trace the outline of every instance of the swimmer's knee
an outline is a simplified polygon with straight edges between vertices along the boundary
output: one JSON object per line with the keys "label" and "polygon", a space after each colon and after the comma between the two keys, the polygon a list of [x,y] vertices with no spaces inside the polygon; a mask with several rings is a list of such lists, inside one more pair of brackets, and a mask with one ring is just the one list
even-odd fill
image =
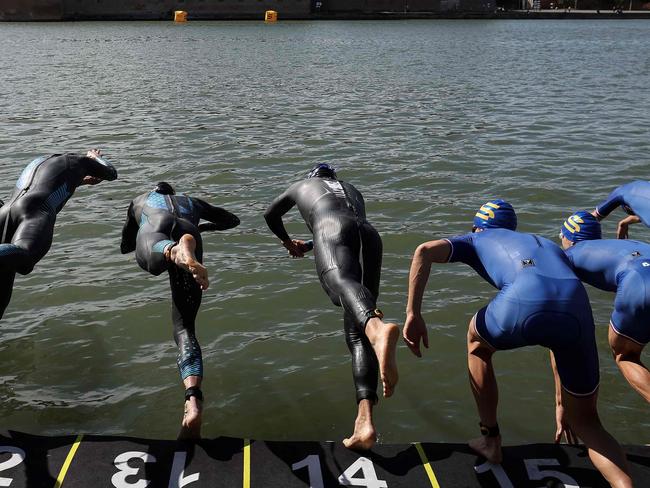
{"label": "swimmer's knee", "polygon": [[22,266],[16,269],[17,272],[22,275],[26,275],[30,274],[33,270],[35,266],[35,264],[31,264],[23,266]]}
{"label": "swimmer's knee", "polygon": [[[2,246],[4,252],[0,253],[0,255],[8,256],[11,260],[14,268],[16,272],[22,275],[27,275],[31,273],[38,261],[26,249],[12,244]],[[10,263],[9,267],[11,267]]]}

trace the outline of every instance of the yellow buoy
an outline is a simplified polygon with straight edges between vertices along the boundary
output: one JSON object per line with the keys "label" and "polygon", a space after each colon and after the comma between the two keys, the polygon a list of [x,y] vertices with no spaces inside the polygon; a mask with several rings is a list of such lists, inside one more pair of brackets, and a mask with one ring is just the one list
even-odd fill
{"label": "yellow buoy", "polygon": [[187,22],[187,12],[178,10],[174,12],[174,22]]}
{"label": "yellow buoy", "polygon": [[277,11],[271,10],[267,10],[265,13],[265,22],[276,22],[278,19],[278,15]]}

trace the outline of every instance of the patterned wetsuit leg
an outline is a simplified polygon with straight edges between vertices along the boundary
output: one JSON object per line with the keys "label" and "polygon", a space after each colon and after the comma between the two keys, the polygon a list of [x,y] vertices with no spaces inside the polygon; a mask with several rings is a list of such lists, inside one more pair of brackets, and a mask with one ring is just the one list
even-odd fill
{"label": "patterned wetsuit leg", "polygon": [[[189,376],[203,376],[203,369],[201,349],[195,334],[195,321],[200,307],[202,296],[202,290],[191,274],[175,266],[169,266],[169,274],[172,297],[172,317],[174,338],[179,350],[177,361],[180,374],[183,380]],[[189,233],[195,238],[197,246],[195,253],[198,260],[202,263],[202,242],[200,234],[196,228],[185,221],[177,220],[172,233],[172,239],[177,241],[185,234]]]}
{"label": "patterned wetsuit leg", "polygon": [[164,256],[164,251],[167,246],[175,242],[171,239],[172,232],[176,224],[176,218],[171,214],[167,214],[162,216],[157,216],[155,225],[147,222],[142,225],[136,239],[136,260],[141,268],[156,276],[167,270],[169,265]]}
{"label": "patterned wetsuit leg", "polygon": [[0,214],[0,231],[4,236],[3,242],[0,246],[0,267],[10,269],[24,275],[29,274],[37,263],[46,255],[50,248],[52,243],[56,213],[52,210],[42,208],[35,210],[26,207],[27,200],[19,199],[14,204],[2,207]]}
{"label": "patterned wetsuit leg", "polygon": [[14,280],[15,276],[15,272],[5,269],[0,269],[0,318],[1,320],[7,307],[10,301],[12,294]]}

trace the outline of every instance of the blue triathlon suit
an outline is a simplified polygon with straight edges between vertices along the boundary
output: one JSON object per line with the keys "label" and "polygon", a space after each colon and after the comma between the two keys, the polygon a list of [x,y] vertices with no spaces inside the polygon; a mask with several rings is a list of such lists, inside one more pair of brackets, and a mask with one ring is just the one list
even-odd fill
{"label": "blue triathlon suit", "polygon": [[560,248],[549,240],[532,234],[525,234],[503,229],[490,229],[449,239],[452,248],[449,261],[466,263],[488,282],[500,290],[496,297],[476,314],[476,328],[479,335],[494,348],[501,350],[533,345],[541,345],[553,351],[562,385],[569,393],[576,395],[590,395],[597,389],[599,382],[598,356],[595,340],[595,329],[591,309],[586,290],[574,273],[566,256]]}
{"label": "blue triathlon suit", "polygon": [[628,206],[641,220],[646,226],[650,226],[650,181],[637,180],[627,184],[620,186],[610,193],[607,199],[596,208],[597,212],[602,218],[607,216],[617,207],[623,205]]}
{"label": "blue triathlon suit", "polygon": [[611,327],[619,334],[643,346],[650,341],[650,245],[639,241],[611,239],[613,240],[597,240],[581,241],[565,251],[577,275],[582,281],[602,290],[616,292],[613,312],[611,318]]}

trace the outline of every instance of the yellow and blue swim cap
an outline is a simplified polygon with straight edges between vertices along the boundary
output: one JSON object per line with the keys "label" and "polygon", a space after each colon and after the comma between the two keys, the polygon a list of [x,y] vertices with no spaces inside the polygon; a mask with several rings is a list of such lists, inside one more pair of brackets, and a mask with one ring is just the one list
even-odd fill
{"label": "yellow and blue swim cap", "polygon": [[501,199],[487,201],[477,212],[473,220],[474,227],[482,229],[499,228],[509,229],[514,231],[517,226],[517,219],[515,211],[511,204]]}
{"label": "yellow and blue swim cap", "polygon": [[600,222],[589,212],[582,210],[575,213],[565,220],[561,229],[561,235],[571,242],[577,242],[585,240],[601,239],[602,235]]}

